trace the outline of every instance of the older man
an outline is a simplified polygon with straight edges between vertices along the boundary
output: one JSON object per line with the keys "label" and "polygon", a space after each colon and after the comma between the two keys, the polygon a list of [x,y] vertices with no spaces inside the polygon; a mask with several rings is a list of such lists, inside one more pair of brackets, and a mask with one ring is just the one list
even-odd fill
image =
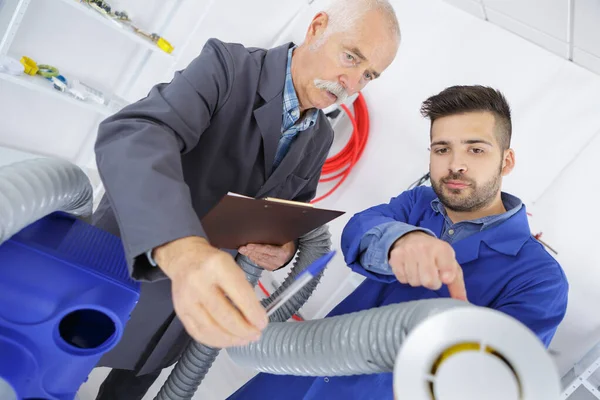
{"label": "older man", "polygon": [[[229,191],[251,196],[269,196],[308,202],[314,197],[321,170],[333,140],[333,131],[321,110],[359,91],[376,78],[392,63],[399,45],[400,31],[393,8],[385,0],[336,0],[326,12],[319,12],[310,24],[303,44],[296,46],[292,43],[268,50],[209,40],[198,57],[169,83],[156,85],[147,97],[127,107],[101,124],[96,149],[98,167],[107,193],[94,217],[96,225],[122,237],[132,278],[143,281],[141,297],[119,345],[102,359],[100,364],[114,368],[101,388],[98,399],[141,399],[162,370],[176,360],[191,337],[207,345],[221,347],[243,344],[258,339],[267,322],[266,314],[233,258],[236,250],[225,251],[211,247],[199,220]],[[283,246],[251,245],[238,250],[266,269],[274,270],[288,263],[296,251],[294,242]]]}

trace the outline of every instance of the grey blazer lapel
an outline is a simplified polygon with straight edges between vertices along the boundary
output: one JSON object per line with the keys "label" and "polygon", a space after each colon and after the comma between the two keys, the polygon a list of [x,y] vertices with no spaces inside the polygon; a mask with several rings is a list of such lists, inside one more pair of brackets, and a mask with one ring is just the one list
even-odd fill
{"label": "grey blazer lapel", "polygon": [[283,114],[282,107],[282,93],[274,98],[270,101],[254,111],[254,115],[260,130],[262,138],[264,161],[265,179],[271,175],[276,152],[281,134],[281,129]]}
{"label": "grey blazer lapel", "polygon": [[268,50],[265,56],[258,85],[258,93],[266,103],[254,111],[254,115],[261,133],[263,140],[264,165],[266,178],[271,175],[274,159],[281,133],[281,127],[283,115],[283,93],[286,75],[287,55],[289,49],[294,43],[288,43],[281,46]]}
{"label": "grey blazer lapel", "polygon": [[288,177],[296,168],[304,157],[313,153],[314,147],[314,142],[313,138],[315,130],[315,125],[313,127],[298,133],[294,140],[292,142],[287,154],[285,156],[278,167],[269,177],[265,183],[260,189],[256,197],[261,197],[280,184],[286,181]]}

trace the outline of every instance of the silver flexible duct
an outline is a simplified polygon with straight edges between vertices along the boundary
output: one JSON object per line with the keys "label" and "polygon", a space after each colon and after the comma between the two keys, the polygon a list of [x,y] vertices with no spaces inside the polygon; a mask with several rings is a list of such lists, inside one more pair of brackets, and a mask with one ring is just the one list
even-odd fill
{"label": "silver flexible duct", "polygon": [[16,163],[0,168],[0,244],[30,224],[55,211],[63,211],[73,215],[85,217],[91,215],[93,191],[87,176],[80,168],[67,161],[48,158],[41,158]]}
{"label": "silver flexible duct", "polygon": [[[300,238],[298,248],[298,256],[295,261],[294,266],[282,284],[270,297],[263,300],[261,304],[265,307],[278,298],[285,289],[291,285],[298,275],[302,272],[313,262],[331,251],[331,236],[328,226],[325,225],[308,233]],[[306,302],[310,297],[319,283],[324,271],[322,271],[308,284],[298,292],[295,296],[285,303],[269,317],[271,322],[282,322],[286,321],[294,315]]]}
{"label": "silver flexible duct", "polygon": [[272,323],[264,330],[260,341],[243,347],[229,348],[228,353],[234,362],[241,366],[272,374],[285,374],[301,376],[338,376],[387,372],[392,372],[398,352],[408,334],[418,325],[429,317],[457,307],[471,307],[470,303],[447,298],[400,303],[314,321],[285,323]]}
{"label": "silver flexible duct", "polygon": [[[154,400],[186,400],[191,399],[212,365],[221,350],[193,341],[191,341]],[[268,298],[262,301],[262,305],[266,306],[273,301],[293,282],[296,277],[314,261],[329,252],[331,248],[329,228],[325,225],[306,234],[299,239],[297,256],[292,269],[278,290]],[[282,307],[270,316],[270,321],[286,321],[301,308],[308,299],[318,284],[323,272],[316,277]],[[257,266],[245,256],[239,255],[236,260],[246,274],[247,280],[255,287],[263,270]]]}

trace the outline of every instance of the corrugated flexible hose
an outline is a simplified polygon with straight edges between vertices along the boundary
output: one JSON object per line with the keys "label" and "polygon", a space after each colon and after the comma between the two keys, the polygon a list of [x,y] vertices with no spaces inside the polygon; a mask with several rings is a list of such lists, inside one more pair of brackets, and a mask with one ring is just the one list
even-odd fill
{"label": "corrugated flexible hose", "polygon": [[92,187],[86,174],[78,167],[67,161],[49,158],[41,158],[16,163],[6,166],[0,167],[0,244],[7,240],[22,229],[41,218],[55,211],[63,211],[76,216],[86,217],[91,216],[93,192]]}
{"label": "corrugated flexible hose", "polygon": [[[204,345],[195,341],[191,341],[173,370],[157,395],[154,400],[186,400],[191,399],[212,365],[219,353],[220,349]],[[273,293],[270,297],[262,301],[262,305],[266,306],[273,301],[294,281],[295,277],[305,269],[314,261],[329,252],[331,248],[331,236],[327,226],[323,226],[300,237],[298,245],[298,253],[293,266],[289,274],[278,290]],[[270,322],[286,321],[301,308],[311,295],[318,284],[323,272],[322,272],[270,317]],[[246,274],[247,280],[255,287],[263,270],[254,264],[247,257],[239,255],[236,260]]]}
{"label": "corrugated flexible hose", "polygon": [[392,372],[398,352],[404,341],[413,329],[423,321],[432,316],[457,307],[473,307],[469,303],[448,298],[406,302],[318,320],[289,323],[271,323],[263,332],[261,340],[247,346],[231,348],[227,352],[235,363],[241,366],[272,374],[284,374],[300,376],[340,376]]}

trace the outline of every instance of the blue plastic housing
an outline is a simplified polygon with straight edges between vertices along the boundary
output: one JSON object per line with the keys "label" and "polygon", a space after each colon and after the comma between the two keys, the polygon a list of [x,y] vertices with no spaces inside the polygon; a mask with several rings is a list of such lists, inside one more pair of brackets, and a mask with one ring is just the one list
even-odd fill
{"label": "blue plastic housing", "polygon": [[19,399],[71,400],[103,354],[113,348],[122,336],[125,325],[139,297],[139,284],[129,278],[121,241],[116,237],[64,213],[54,213],[28,226],[0,246],[0,377],[11,386]]}

